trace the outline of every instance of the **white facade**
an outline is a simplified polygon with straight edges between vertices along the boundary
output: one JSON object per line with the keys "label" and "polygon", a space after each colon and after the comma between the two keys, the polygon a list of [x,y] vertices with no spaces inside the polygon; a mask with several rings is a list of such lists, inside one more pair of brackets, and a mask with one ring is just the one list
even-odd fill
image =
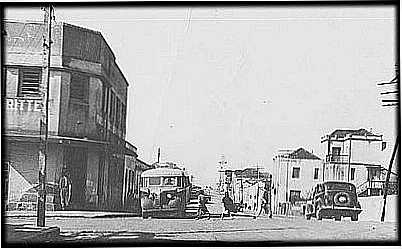
{"label": "white facade", "polygon": [[[314,155],[301,148],[297,150],[284,152],[280,151],[274,159],[273,184],[274,189],[273,196],[274,212],[278,210],[279,204],[295,201],[308,198],[314,186],[319,182],[323,180],[323,161]],[[301,152],[305,156],[302,156],[296,152]]]}
{"label": "white facade", "polygon": [[375,135],[363,129],[358,130],[336,130],[333,133],[322,138],[321,142],[326,155],[324,166],[324,180],[333,180],[344,181],[352,183],[358,188],[370,180],[372,181],[381,180],[381,166],[382,158],[384,157],[382,135]]}

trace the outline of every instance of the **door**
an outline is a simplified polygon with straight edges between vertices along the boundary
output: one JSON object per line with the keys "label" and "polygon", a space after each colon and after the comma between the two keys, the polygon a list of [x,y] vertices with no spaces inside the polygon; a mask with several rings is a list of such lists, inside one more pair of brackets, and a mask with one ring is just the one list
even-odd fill
{"label": "door", "polygon": [[70,209],[83,209],[85,206],[86,174],[87,170],[87,148],[69,147],[65,148],[65,154],[64,161],[65,159],[65,164],[70,175],[71,185],[71,194]]}
{"label": "door", "polygon": [[341,161],[341,156],[340,158],[341,152],[341,147],[333,147],[332,150],[332,161],[337,162]]}

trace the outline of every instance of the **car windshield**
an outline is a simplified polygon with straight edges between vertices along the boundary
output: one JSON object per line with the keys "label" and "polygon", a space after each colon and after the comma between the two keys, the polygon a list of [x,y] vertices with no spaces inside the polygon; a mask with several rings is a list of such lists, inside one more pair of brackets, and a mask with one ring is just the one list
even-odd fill
{"label": "car windshield", "polygon": [[327,190],[341,190],[350,191],[354,191],[354,186],[349,184],[339,183],[328,183],[324,185]]}

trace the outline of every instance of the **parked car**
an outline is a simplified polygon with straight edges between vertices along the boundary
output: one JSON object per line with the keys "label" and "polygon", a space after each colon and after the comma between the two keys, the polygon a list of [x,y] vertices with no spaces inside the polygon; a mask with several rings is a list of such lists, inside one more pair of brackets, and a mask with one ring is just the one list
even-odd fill
{"label": "parked car", "polygon": [[358,221],[358,216],[362,210],[357,195],[355,186],[353,184],[345,182],[328,181],[323,183],[317,184],[315,188],[314,188],[312,200],[308,201],[306,207],[306,217],[308,220],[312,217],[316,217],[318,221],[324,218],[339,220],[343,217],[351,217],[351,221]]}

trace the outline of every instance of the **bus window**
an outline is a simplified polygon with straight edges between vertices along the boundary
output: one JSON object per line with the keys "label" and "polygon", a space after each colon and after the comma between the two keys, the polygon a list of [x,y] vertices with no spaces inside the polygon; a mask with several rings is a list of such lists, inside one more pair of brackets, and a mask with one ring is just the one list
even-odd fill
{"label": "bus window", "polygon": [[178,177],[178,181],[177,186],[182,187],[183,187],[182,184],[182,177]]}
{"label": "bus window", "polygon": [[149,179],[149,183],[150,187],[152,185],[161,185],[161,178],[159,177],[151,177],[147,178]]}
{"label": "bus window", "polygon": [[171,186],[176,186],[176,177],[164,177],[164,184],[162,185]]}

